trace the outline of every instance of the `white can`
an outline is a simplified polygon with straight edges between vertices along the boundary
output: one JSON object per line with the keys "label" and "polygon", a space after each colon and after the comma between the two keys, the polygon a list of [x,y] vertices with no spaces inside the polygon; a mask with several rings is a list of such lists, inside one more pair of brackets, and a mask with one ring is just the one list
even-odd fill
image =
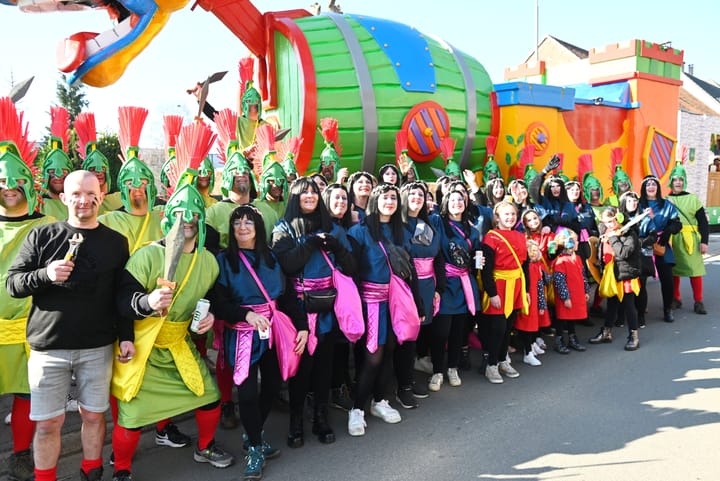
{"label": "white can", "polygon": [[258,335],[259,339],[264,340],[265,340],[269,339],[270,331],[270,327],[269,327],[264,330],[258,330]]}
{"label": "white can", "polygon": [[203,319],[208,315],[210,306],[210,302],[206,299],[199,299],[194,310],[190,327],[190,330],[194,332],[198,332],[199,328],[199,322]]}
{"label": "white can", "polygon": [[481,270],[483,267],[484,260],[483,256],[483,252],[481,250],[477,250],[476,252],[475,250],[475,268]]}

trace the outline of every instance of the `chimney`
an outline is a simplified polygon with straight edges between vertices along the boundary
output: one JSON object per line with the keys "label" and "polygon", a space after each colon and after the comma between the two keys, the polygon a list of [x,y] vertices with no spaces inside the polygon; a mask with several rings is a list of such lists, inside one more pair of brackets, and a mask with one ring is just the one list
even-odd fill
{"label": "chimney", "polygon": [[694,76],[694,64],[688,64],[688,74],[692,76]]}

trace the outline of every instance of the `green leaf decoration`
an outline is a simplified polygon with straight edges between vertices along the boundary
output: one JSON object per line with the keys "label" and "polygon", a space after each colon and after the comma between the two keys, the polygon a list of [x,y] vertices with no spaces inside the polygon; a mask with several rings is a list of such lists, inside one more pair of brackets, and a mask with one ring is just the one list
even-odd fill
{"label": "green leaf decoration", "polygon": [[506,153],[505,155],[505,159],[506,165],[510,165],[512,161],[512,157],[510,153]]}
{"label": "green leaf decoration", "polygon": [[514,138],[510,135],[506,135],[506,139],[509,144],[515,146]]}

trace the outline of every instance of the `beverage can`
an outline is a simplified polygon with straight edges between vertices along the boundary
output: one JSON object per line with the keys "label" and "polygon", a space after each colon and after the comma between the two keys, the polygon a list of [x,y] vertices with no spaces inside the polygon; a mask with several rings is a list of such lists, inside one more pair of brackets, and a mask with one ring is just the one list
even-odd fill
{"label": "beverage can", "polygon": [[259,339],[264,340],[269,339],[270,329],[269,327],[264,330],[258,330],[258,335]]}
{"label": "beverage can", "polygon": [[199,328],[199,322],[203,319],[208,315],[210,306],[210,302],[206,299],[199,299],[194,310],[190,327],[190,330],[194,332],[198,332]]}
{"label": "beverage can", "polygon": [[475,268],[481,270],[483,267],[483,253],[481,250],[477,250],[476,252],[475,250]]}

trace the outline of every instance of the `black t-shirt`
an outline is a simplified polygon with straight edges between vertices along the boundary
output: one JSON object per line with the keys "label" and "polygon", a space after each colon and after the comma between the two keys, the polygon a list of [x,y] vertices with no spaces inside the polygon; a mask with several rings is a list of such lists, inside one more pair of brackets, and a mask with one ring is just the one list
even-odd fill
{"label": "black t-shirt", "polygon": [[[120,319],[116,305],[116,287],[128,258],[128,244],[124,236],[101,224],[93,229],[82,229],[73,227],[66,222],[58,222],[32,229],[25,240],[8,273],[7,288],[11,296],[20,298],[29,296],[33,297],[27,325],[27,341],[34,350],[71,349],[84,349],[100,347],[113,343],[118,337],[122,340],[133,340],[132,321]],[[75,266],[68,280],[61,283],[54,283],[49,279],[46,268],[52,261],[63,259],[69,247],[69,240],[77,232],[85,238],[80,245],[74,262]]]}

